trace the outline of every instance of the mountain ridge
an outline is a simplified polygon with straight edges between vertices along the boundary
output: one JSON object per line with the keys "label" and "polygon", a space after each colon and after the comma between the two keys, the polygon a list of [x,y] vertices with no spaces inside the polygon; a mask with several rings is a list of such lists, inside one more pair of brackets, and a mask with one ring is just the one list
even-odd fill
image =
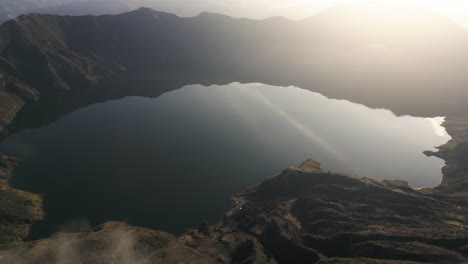
{"label": "mountain ridge", "polygon": [[[77,86],[90,86],[102,76],[114,75],[122,70],[129,71],[191,71],[238,76],[239,80],[249,80],[281,85],[294,85],[322,93],[330,97],[350,100],[371,106],[388,108],[400,112],[427,112],[426,116],[435,114],[428,111],[412,111],[397,100],[393,91],[402,90],[416,95],[414,105],[422,109],[428,102],[416,94],[424,91],[437,96],[442,91],[442,83],[453,83],[444,92],[460,106],[461,87],[468,81],[459,70],[449,74],[448,69],[461,68],[468,54],[468,34],[451,24],[458,37],[437,31],[426,33],[425,40],[430,46],[423,47],[416,43],[419,37],[408,36],[409,40],[399,40],[390,36],[373,40],[372,34],[366,36],[366,31],[358,33],[363,38],[356,38],[351,32],[360,32],[354,24],[346,35],[337,25],[327,32],[320,29],[320,23],[308,21],[292,21],[281,19],[267,19],[263,20],[239,19],[206,13],[195,17],[184,18],[164,12],[158,12],[146,7],[119,15],[85,16],[61,16],[32,14],[9,21],[0,27],[0,45],[2,64],[0,69],[40,91],[45,86],[54,86],[70,90],[70,84]],[[29,57],[45,60],[51,67],[37,65],[36,70],[45,70],[51,84],[45,82],[45,77],[33,79],[21,57],[25,51],[30,52]],[[282,72],[281,67],[291,68],[288,75]],[[336,80],[335,75],[340,75],[342,80]],[[426,81],[434,74],[440,75]],[[391,49],[396,55],[388,55]],[[449,111],[438,112],[454,112],[455,106]],[[355,92],[361,92],[360,99]],[[87,30],[79,29],[80,24]],[[20,52],[18,46],[25,49]]]}

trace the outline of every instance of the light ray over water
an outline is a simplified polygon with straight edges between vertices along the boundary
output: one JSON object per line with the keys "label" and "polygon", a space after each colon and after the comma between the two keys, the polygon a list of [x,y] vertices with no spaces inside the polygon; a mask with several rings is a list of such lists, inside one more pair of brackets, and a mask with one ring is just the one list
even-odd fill
{"label": "light ray over water", "polygon": [[79,219],[87,219],[92,227],[109,220],[125,221],[130,224],[179,233],[204,221],[214,224],[229,206],[229,197],[291,165],[295,165],[309,158],[321,161],[323,169],[380,179],[401,179],[409,181],[413,187],[430,187],[440,184],[443,161],[435,158],[427,158],[422,152],[447,142],[450,138],[441,125],[443,118],[398,117],[389,110],[373,109],[347,101],[330,99],[316,93],[294,87],[278,87],[255,83],[247,84],[233,83],[225,86],[215,85],[211,86],[191,85],[155,98],[129,97],[82,108],[44,127],[22,131],[11,136],[0,144],[0,152],[24,159],[11,181],[14,187],[44,195],[47,214],[45,221],[35,228],[33,234],[38,237],[46,236]]}

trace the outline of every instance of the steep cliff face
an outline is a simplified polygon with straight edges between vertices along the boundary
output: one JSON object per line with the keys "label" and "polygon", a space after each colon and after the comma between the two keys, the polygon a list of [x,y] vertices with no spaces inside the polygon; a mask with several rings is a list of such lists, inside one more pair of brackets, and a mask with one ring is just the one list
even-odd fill
{"label": "steep cliff face", "polygon": [[4,39],[2,45],[1,54],[2,58],[5,63],[2,68],[6,72],[31,86],[46,91],[53,89],[69,89],[73,86],[78,87],[89,86],[96,81],[98,75],[108,73],[105,68],[90,58],[77,53],[69,47],[67,32],[64,27],[68,19],[64,17],[37,15],[30,15],[28,16],[22,16],[14,20],[10,20],[2,26]]}
{"label": "steep cliff face", "polygon": [[0,245],[7,244],[15,242],[19,242],[26,238],[29,233],[31,225],[43,218],[42,200],[40,196],[22,191],[10,188],[8,184],[8,179],[13,171],[19,164],[19,160],[11,157],[0,155]]}

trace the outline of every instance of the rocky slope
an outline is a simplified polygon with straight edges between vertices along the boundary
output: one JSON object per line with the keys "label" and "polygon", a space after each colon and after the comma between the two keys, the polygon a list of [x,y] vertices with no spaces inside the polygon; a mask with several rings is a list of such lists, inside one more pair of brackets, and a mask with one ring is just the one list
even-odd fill
{"label": "rocky slope", "polygon": [[11,157],[0,155],[0,245],[9,243],[22,241],[29,233],[30,228],[32,224],[42,219],[43,216],[42,201],[41,196],[10,188],[8,184],[8,179],[13,171],[20,163],[18,159]]}
{"label": "rocky slope", "polygon": [[267,263],[446,263],[461,263],[467,261],[468,229],[465,225],[468,208],[453,198],[436,198],[418,192],[399,182],[380,182],[375,180],[322,171],[318,162],[308,160],[298,167],[290,167],[278,175],[267,179],[261,184],[233,198],[234,206],[225,216],[221,224],[211,227],[201,224],[198,229],[178,238],[163,232],[128,226],[120,223],[109,223],[85,233],[58,234],[48,239],[5,246],[0,251],[0,263],[60,263],[60,259],[72,260],[76,263]]}
{"label": "rocky slope", "polygon": [[313,263],[324,257],[331,258],[367,258],[393,260],[406,260],[423,262],[458,263],[464,261],[463,248],[466,241],[467,230],[465,224],[466,209],[452,200],[437,199],[421,194],[398,182],[380,182],[370,179],[353,177],[327,172],[322,172],[316,162],[308,161],[298,168],[293,167],[283,171],[280,175],[267,180],[255,189],[237,197],[243,205],[227,218],[227,222],[258,238],[269,252],[281,263]]}
{"label": "rocky slope", "polygon": [[452,138],[448,143],[442,146],[438,147],[438,152],[429,151],[424,153],[429,156],[435,156],[445,160],[447,165],[442,170],[444,177],[441,185],[436,188],[437,192],[449,196],[462,198],[468,196],[468,118],[464,117],[447,117],[443,125]]}

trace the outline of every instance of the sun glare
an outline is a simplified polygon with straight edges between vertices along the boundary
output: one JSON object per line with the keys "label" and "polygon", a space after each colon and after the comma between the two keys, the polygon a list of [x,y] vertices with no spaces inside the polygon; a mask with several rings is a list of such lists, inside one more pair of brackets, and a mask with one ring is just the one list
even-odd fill
{"label": "sun glare", "polygon": [[447,16],[456,22],[468,28],[468,1],[462,0],[428,0],[424,1],[420,0],[420,2],[424,2],[428,5],[433,9]]}
{"label": "sun glare", "polygon": [[406,7],[420,8],[422,7],[442,14],[468,29],[468,1],[464,0],[276,0],[268,2],[269,9],[275,10],[272,14],[280,16],[286,16],[293,19],[300,19],[308,17],[316,13],[334,6],[339,5],[368,4],[378,4],[379,9],[375,11],[381,14],[390,13],[397,7],[403,8]]}
{"label": "sun glare", "polygon": [[[468,28],[468,1],[462,0],[351,0],[351,3],[379,3],[379,7],[384,7],[383,10],[380,10],[381,13],[389,13],[396,8],[426,8],[431,10],[442,14],[448,17],[454,21]],[[342,0],[338,4],[350,3],[350,1]]]}

